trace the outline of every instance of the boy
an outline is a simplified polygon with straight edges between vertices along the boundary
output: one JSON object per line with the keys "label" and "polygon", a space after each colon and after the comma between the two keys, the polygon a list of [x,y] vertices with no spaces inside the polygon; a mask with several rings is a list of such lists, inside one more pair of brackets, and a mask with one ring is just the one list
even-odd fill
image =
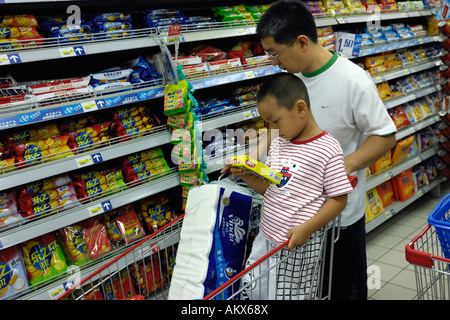
{"label": "boy", "polygon": [[[293,249],[306,243],[308,238],[338,216],[347,204],[347,194],[353,190],[345,170],[342,150],[338,142],[318,126],[310,110],[308,93],[302,80],[292,74],[280,73],[268,78],[261,87],[257,96],[259,115],[269,126],[269,130],[278,130],[279,136],[272,141],[266,164],[276,171],[282,172],[284,177],[281,184],[268,186],[245,175],[240,168],[232,168],[228,164],[222,169],[222,173],[229,171],[233,177],[238,176],[253,189],[264,196],[259,229],[259,233],[255,239],[247,266],[266,254],[275,246],[289,240],[288,248]],[[317,279],[305,276],[313,270],[307,270],[302,278],[302,282],[310,282],[295,293],[289,293],[290,298],[307,296]],[[257,299],[273,299],[280,295],[285,298],[287,294],[281,293],[285,288],[280,286],[279,279],[269,285],[273,289],[275,284],[278,289],[266,295],[257,295]],[[318,246],[314,245],[308,257],[313,262],[318,256]],[[294,268],[301,266],[304,258],[299,256],[293,258]],[[276,278],[280,279],[280,270],[275,270]],[[259,288],[252,293],[260,292]]]}
{"label": "boy", "polygon": [[348,197],[348,204],[340,216],[341,222],[340,236],[334,247],[334,255],[331,299],[358,299],[363,300],[367,299],[367,275],[365,229],[366,168],[395,146],[396,140],[396,128],[379,96],[372,79],[364,70],[352,62],[322,47],[318,41],[316,25],[312,14],[302,1],[294,0],[277,0],[262,16],[257,27],[257,35],[266,51],[272,56],[272,64],[297,75],[306,84],[311,102],[311,110],[319,126],[338,140],[343,150],[347,175],[356,175],[359,183]]}

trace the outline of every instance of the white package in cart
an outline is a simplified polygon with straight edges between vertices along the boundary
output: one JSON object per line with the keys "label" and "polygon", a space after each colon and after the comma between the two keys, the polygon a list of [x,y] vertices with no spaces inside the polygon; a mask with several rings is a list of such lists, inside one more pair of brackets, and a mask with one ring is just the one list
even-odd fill
{"label": "white package in cart", "polygon": [[[252,196],[248,189],[237,185],[229,180],[225,180],[200,186],[190,189],[186,206],[186,211],[180,235],[180,240],[168,298],[172,300],[186,300],[201,299],[208,294],[223,284],[243,269],[248,236],[250,214],[252,209]],[[234,287],[224,290],[224,299],[228,298]]]}

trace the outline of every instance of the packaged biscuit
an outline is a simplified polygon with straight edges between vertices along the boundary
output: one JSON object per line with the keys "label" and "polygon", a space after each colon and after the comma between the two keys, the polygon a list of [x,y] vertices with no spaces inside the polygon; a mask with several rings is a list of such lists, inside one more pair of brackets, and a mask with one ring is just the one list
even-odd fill
{"label": "packaged biscuit", "polygon": [[83,230],[83,236],[85,240],[88,252],[91,259],[95,259],[104,255],[108,253],[112,250],[112,246],[109,240],[105,226],[101,223],[97,223],[90,227]]}
{"label": "packaged biscuit", "polygon": [[60,211],[66,210],[82,204],[78,201],[77,195],[72,195],[69,197],[60,199],[56,199],[52,201],[31,207],[32,208],[21,209],[20,213],[21,213],[23,217],[31,219],[42,216],[44,214],[56,209]]}
{"label": "packaged biscuit", "polygon": [[136,294],[133,283],[133,280],[128,273],[126,269],[116,274],[105,282],[102,287],[104,291],[106,301],[107,300],[121,300],[135,296]]}
{"label": "packaged biscuit", "polygon": [[377,189],[378,194],[382,202],[384,208],[385,208],[389,205],[395,201],[395,197],[393,188],[391,180],[389,180],[381,184],[376,187]]}
{"label": "packaged biscuit", "polygon": [[69,184],[58,188],[47,190],[41,193],[28,197],[24,197],[18,198],[18,204],[21,211],[24,211],[32,208],[36,206],[52,202],[59,199],[65,199],[69,198],[73,195],[76,195],[75,189],[72,184]]}
{"label": "packaged biscuit", "polygon": [[126,182],[131,184],[132,182],[136,183],[143,180],[148,180],[148,179],[152,180],[163,176],[172,172],[169,167],[167,163],[163,163],[165,165],[142,171],[138,173],[132,174],[126,177]]}
{"label": "packaged biscuit", "polygon": [[126,245],[132,242],[142,238],[145,236],[145,232],[137,215],[134,210],[131,210],[125,214],[115,218],[115,223]]}
{"label": "packaged biscuit", "polygon": [[163,157],[164,155],[160,146],[156,148],[146,150],[136,153],[128,155],[120,159],[120,161],[122,168],[123,168],[129,165],[133,165],[143,161],[146,161],[151,159]]}
{"label": "packaged biscuit", "polygon": [[367,191],[366,196],[366,214],[369,220],[371,220],[379,215],[384,212],[384,209],[382,201],[378,193],[376,188],[372,188],[371,190]]}
{"label": "packaged biscuit", "polygon": [[37,194],[47,190],[54,189],[67,185],[72,182],[71,177],[67,174],[60,175],[29,183],[22,186],[16,187],[16,194],[17,198],[24,197],[29,197]]}
{"label": "packaged biscuit", "polygon": [[391,150],[390,150],[372,165],[370,167],[371,172],[374,174],[387,168],[391,165]]}
{"label": "packaged biscuit", "polygon": [[231,158],[228,162],[233,167],[242,168],[247,175],[263,183],[268,185],[273,184],[279,184],[282,178],[282,174],[276,171],[252,158],[247,155],[240,156],[235,156]]}
{"label": "packaged biscuit", "polygon": [[70,265],[74,264],[79,266],[85,264],[91,260],[88,250],[85,238],[83,234],[83,230],[95,224],[98,219],[94,220],[95,218],[88,219],[79,223],[64,227],[57,231],[57,236],[60,243],[67,259],[67,261]]}
{"label": "packaged biscuit", "polygon": [[392,154],[392,164],[405,160],[408,156],[412,145],[414,141],[414,135],[409,137],[401,140],[397,142],[397,143]]}
{"label": "packaged biscuit", "polygon": [[3,39],[18,39],[35,37],[39,37],[41,36],[36,27],[0,27],[0,38]]}
{"label": "packaged biscuit", "polygon": [[19,213],[15,213],[4,217],[0,217],[0,229],[1,231],[20,225],[23,221],[24,220],[21,214]]}
{"label": "packaged biscuit", "polygon": [[2,218],[10,216],[17,213],[18,212],[17,203],[15,199],[14,199],[10,201],[5,201],[0,203],[0,218]]}
{"label": "packaged biscuit", "polygon": [[20,156],[28,154],[39,153],[46,150],[51,149],[58,148],[67,144],[69,137],[68,135],[59,135],[44,139],[31,141],[25,143],[21,143],[13,145],[12,148],[14,156]]}
{"label": "packaged biscuit", "polygon": [[149,114],[149,110],[148,107],[144,106],[134,106],[132,107],[122,107],[117,109],[110,112],[113,118],[113,120],[118,120],[133,117],[141,116]]}
{"label": "packaged biscuit", "polygon": [[106,183],[124,178],[122,171],[122,169],[118,168],[106,168],[99,170],[88,171],[77,173],[71,174],[74,181],[73,183],[76,189],[91,189],[98,186]]}
{"label": "packaged biscuit", "polygon": [[25,266],[19,246],[15,246],[0,250],[0,300],[11,298],[15,298],[19,295],[28,292],[29,287],[28,284]]}
{"label": "packaged biscuit", "polygon": [[34,128],[15,132],[6,136],[6,145],[10,146],[17,143],[24,143],[29,141],[33,141],[45,139],[50,137],[60,135],[59,130],[56,123],[49,123],[51,124],[41,125]]}
{"label": "packaged biscuit", "polygon": [[123,179],[113,180],[96,186],[88,189],[82,187],[77,189],[77,195],[80,201],[84,202],[88,197],[90,198],[101,197],[113,194],[122,190],[125,186]]}
{"label": "packaged biscuit", "polygon": [[168,195],[160,193],[151,197],[141,201],[137,206],[138,212],[143,219],[145,224],[150,232],[154,232],[156,231],[171,221],[176,220],[176,215],[171,208],[170,205]]}
{"label": "packaged biscuit", "polygon": [[37,27],[38,25],[37,19],[36,19],[35,15],[29,14],[25,14],[21,15],[8,15],[0,16],[0,27]]}
{"label": "packaged biscuit", "polygon": [[395,197],[398,200],[403,202],[408,199],[415,194],[415,186],[412,172],[412,168],[403,172],[392,178],[392,183],[394,191]]}
{"label": "packaged biscuit", "polygon": [[105,226],[107,235],[110,241],[113,248],[119,247],[125,244],[125,242],[115,220],[118,217],[134,210],[133,203],[110,211],[108,211],[101,215],[100,218],[101,223]]}
{"label": "packaged biscuit", "polygon": [[39,152],[23,154],[24,155],[15,157],[15,163],[19,168],[23,168],[27,167],[31,165],[39,164],[43,162],[47,162],[73,156],[74,154],[69,146],[65,145],[59,147],[51,148],[47,149]]}
{"label": "packaged biscuit", "polygon": [[138,264],[132,264],[131,269],[133,275],[142,293],[146,296],[165,285],[165,280],[164,276],[161,272],[162,268],[160,264],[161,259],[156,256],[157,255],[153,255],[142,262]]}
{"label": "packaged biscuit", "polygon": [[48,281],[54,277],[66,271],[68,267],[61,247],[54,233],[49,233],[44,235],[22,243],[21,246],[22,253],[27,273],[28,280],[30,285],[34,285],[41,282]]}

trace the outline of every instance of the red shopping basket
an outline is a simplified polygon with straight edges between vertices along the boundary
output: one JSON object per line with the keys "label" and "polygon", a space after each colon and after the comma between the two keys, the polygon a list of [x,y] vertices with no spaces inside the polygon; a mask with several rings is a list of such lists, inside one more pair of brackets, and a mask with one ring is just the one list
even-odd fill
{"label": "red shopping basket", "polygon": [[434,227],[441,245],[444,256],[445,257],[450,259],[450,193],[440,200],[438,204],[430,214],[428,218],[428,223]]}
{"label": "red shopping basket", "polygon": [[450,273],[449,269],[450,263],[450,259],[443,257],[444,254],[438,237],[437,230],[434,226],[428,224],[423,231],[412,240],[405,248],[405,255],[407,261],[414,265],[416,282],[417,296],[417,300],[446,300],[450,299]]}
{"label": "red shopping basket", "polygon": [[182,223],[183,214],[129,248],[106,263],[74,285],[57,298],[57,300],[69,299],[78,300],[131,300],[154,299],[166,299],[172,271],[173,263]]}
{"label": "red shopping basket", "polygon": [[289,240],[288,240],[274,248],[268,253],[247,267],[228,281],[204,297],[203,300],[296,300],[312,300],[325,299],[328,297],[322,297],[322,284],[324,271],[323,264],[325,259],[328,230],[329,227],[324,227],[312,235],[306,244],[289,251],[287,247]]}

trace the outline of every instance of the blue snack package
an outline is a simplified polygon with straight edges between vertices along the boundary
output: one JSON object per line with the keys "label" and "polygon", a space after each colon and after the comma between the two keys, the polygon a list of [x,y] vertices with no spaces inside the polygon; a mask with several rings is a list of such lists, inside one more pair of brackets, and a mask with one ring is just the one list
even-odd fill
{"label": "blue snack package", "polygon": [[94,15],[92,20],[94,23],[103,22],[131,22],[132,18],[130,14],[126,12],[115,12],[113,13],[106,13],[98,14]]}

